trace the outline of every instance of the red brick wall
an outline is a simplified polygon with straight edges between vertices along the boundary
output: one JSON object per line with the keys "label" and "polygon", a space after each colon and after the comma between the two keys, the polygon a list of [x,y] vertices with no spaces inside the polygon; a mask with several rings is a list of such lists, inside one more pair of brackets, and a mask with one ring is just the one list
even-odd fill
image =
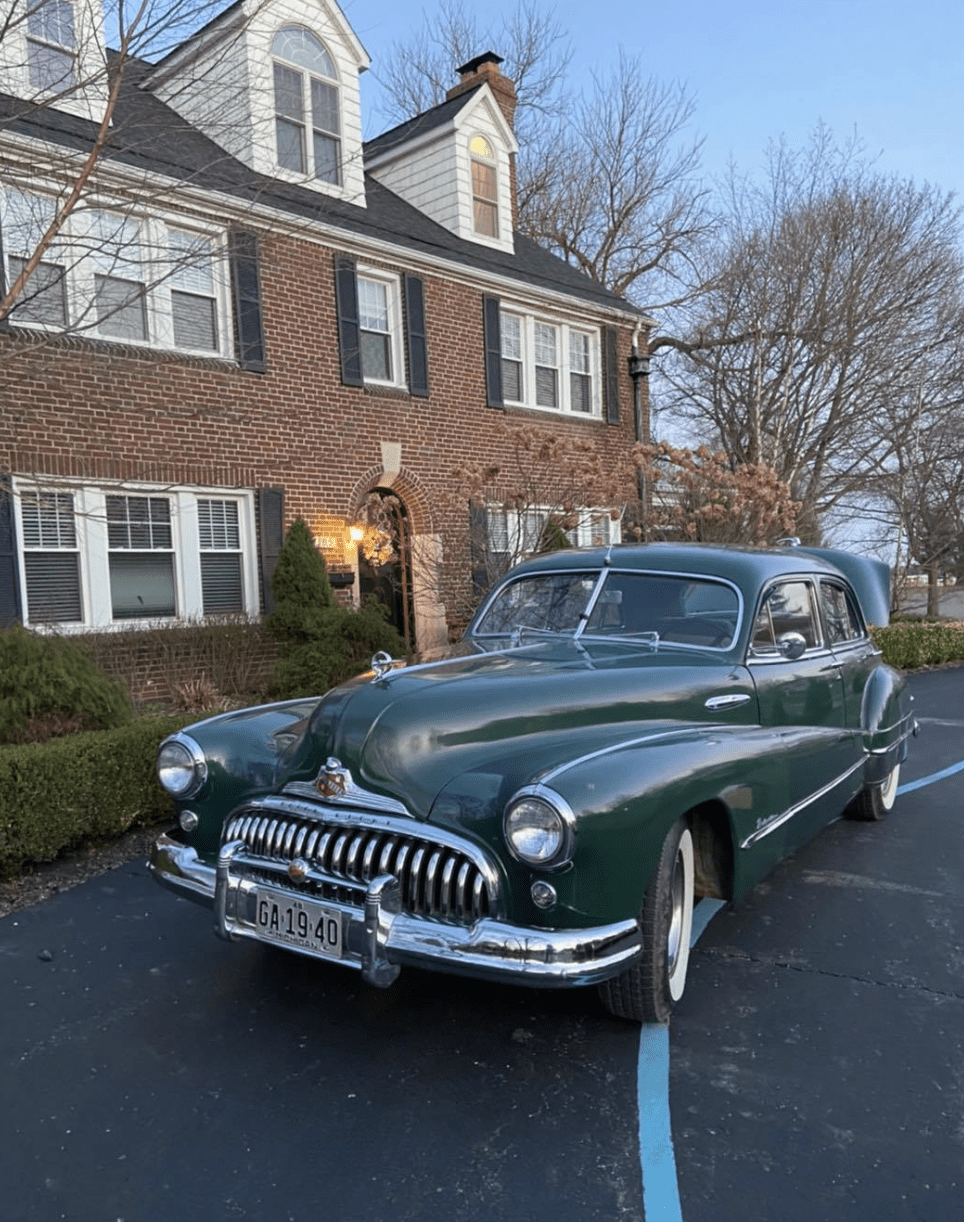
{"label": "red brick wall", "polygon": [[332,250],[277,235],[263,240],[261,269],[268,373],[243,372],[223,362],[195,360],[78,339],[42,342],[0,334],[0,470],[29,474],[128,479],[233,487],[284,486],[286,522],[301,516],[311,525],[329,515],[349,521],[382,466],[379,441],[401,442],[403,478],[399,485],[418,533],[441,532],[448,555],[466,545],[467,516],[445,509],[442,494],[455,464],[470,457],[504,464],[510,457],[505,434],[507,424],[522,419],[550,432],[588,435],[615,453],[633,443],[633,394],[625,363],[632,341],[629,327],[620,335],[621,423],[617,426],[532,412],[504,412],[485,407],[481,292],[436,275],[424,276],[431,394],[428,399],[347,387],[340,383]]}

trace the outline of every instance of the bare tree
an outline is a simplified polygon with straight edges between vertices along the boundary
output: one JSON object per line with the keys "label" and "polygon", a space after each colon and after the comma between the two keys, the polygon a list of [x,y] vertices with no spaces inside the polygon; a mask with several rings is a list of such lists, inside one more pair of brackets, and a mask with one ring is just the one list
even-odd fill
{"label": "bare tree", "polygon": [[457,65],[491,44],[506,59],[506,72],[514,81],[518,97],[515,126],[521,142],[517,170],[520,229],[604,286],[649,308],[689,295],[693,287],[688,272],[694,246],[713,228],[705,191],[698,178],[701,140],[687,135],[695,107],[683,85],[666,85],[647,77],[642,58],[621,55],[615,69],[595,75],[586,93],[568,87],[566,73],[572,53],[553,11],[521,3],[501,26],[494,29],[456,0],[444,0],[421,29],[392,50],[391,65],[383,79],[392,117],[402,118],[442,101]]}
{"label": "bare tree", "polygon": [[696,248],[712,232],[713,220],[698,176],[702,139],[686,136],[695,107],[683,84],[666,84],[646,75],[642,58],[621,54],[617,65],[606,73],[593,75],[591,90],[573,99],[564,119],[541,124],[520,168],[520,223],[523,230],[608,289],[655,310],[693,292],[692,261]]}
{"label": "bare tree", "polygon": [[759,184],[731,175],[725,232],[706,256],[705,292],[692,306],[683,329],[655,336],[650,348],[679,354],[665,365],[676,391],[671,405],[705,435],[709,429],[735,463],[765,463],[773,467],[803,505],[799,533],[816,540],[826,514],[857,491],[871,493],[874,480],[888,475],[896,448],[914,427],[915,390],[922,370],[958,346],[964,317],[960,308],[962,276],[960,210],[939,190],[876,174],[854,142],[840,148],[822,126],[802,152],[780,143],[771,149],[768,176]]}
{"label": "bare tree", "polygon": [[506,74],[513,80],[517,94],[516,127],[523,142],[527,142],[531,128],[546,118],[559,115],[564,105],[564,81],[572,53],[568,38],[552,10],[521,2],[496,24],[455,0],[442,0],[436,12],[423,11],[423,26],[408,39],[392,45],[379,76],[385,92],[384,117],[388,122],[401,122],[442,102],[455,80],[455,67],[490,49],[505,58]]}

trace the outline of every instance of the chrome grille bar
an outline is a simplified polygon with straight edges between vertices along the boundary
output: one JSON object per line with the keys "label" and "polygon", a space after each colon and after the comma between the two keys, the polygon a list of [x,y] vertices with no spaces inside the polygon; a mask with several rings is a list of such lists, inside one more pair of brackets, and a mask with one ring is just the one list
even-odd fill
{"label": "chrome grille bar", "polygon": [[242,856],[246,865],[257,870],[257,857],[275,863],[272,868],[301,856],[309,865],[312,879],[330,877],[332,887],[367,883],[379,875],[389,873],[399,879],[403,909],[412,913],[461,922],[473,921],[494,913],[495,893],[491,872],[487,879],[484,863],[472,859],[471,850],[461,851],[451,833],[435,833],[449,842],[440,843],[391,828],[333,825],[295,816],[260,814],[245,810],[228,820],[221,841],[241,840],[248,850]]}

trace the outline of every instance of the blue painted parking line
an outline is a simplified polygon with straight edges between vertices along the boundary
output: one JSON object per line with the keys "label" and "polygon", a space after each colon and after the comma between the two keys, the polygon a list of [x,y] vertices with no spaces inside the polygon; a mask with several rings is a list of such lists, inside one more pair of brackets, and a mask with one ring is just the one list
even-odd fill
{"label": "blue painted parking line", "polygon": [[[669,1025],[651,1024],[641,1027],[637,1078],[640,1150],[645,1222],[682,1222],[678,1183],[672,1139],[669,1099]],[[713,917],[724,905],[723,901],[705,898],[693,909],[691,947],[695,945]],[[914,791],[964,771],[964,760],[940,771],[902,785],[897,790],[898,795]]]}
{"label": "blue painted parking line", "polygon": [[[644,1212],[646,1222],[682,1222],[669,1107],[669,1026],[661,1024],[648,1024],[641,1028],[637,1075],[638,1105]],[[712,918],[724,905],[723,900],[703,899],[695,907],[693,913],[690,946],[694,946]]]}
{"label": "blue painted parking line", "polygon": [[897,794],[899,795],[919,789],[954,775],[964,770],[964,760],[938,772],[924,777],[918,780],[909,782],[898,787]]}

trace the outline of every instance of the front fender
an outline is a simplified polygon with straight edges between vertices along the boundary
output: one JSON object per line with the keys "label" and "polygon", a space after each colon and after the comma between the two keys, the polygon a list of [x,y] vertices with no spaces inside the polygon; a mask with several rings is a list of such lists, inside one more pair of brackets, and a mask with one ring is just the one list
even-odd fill
{"label": "front fender", "polygon": [[757,727],[713,727],[701,725],[653,734],[558,769],[542,782],[561,796],[577,815],[576,842],[572,868],[552,879],[562,902],[581,920],[616,920],[637,915],[656,867],[667,832],[684,813],[709,802],[725,809],[731,846],[735,835],[735,815],[740,807],[752,807],[752,793],[746,783],[748,775],[757,775],[766,784],[761,768],[773,745]]}
{"label": "front fender", "polygon": [[230,811],[249,798],[270,792],[277,784],[279,774],[304,737],[310,716],[317,704],[317,699],[299,699],[225,713],[188,726],[181,733],[194,740],[203,752],[207,769],[207,779],[198,793],[189,800],[177,802],[179,810],[189,809],[198,816],[198,825],[187,837],[190,846],[202,855],[215,855],[218,849],[222,824]]}

